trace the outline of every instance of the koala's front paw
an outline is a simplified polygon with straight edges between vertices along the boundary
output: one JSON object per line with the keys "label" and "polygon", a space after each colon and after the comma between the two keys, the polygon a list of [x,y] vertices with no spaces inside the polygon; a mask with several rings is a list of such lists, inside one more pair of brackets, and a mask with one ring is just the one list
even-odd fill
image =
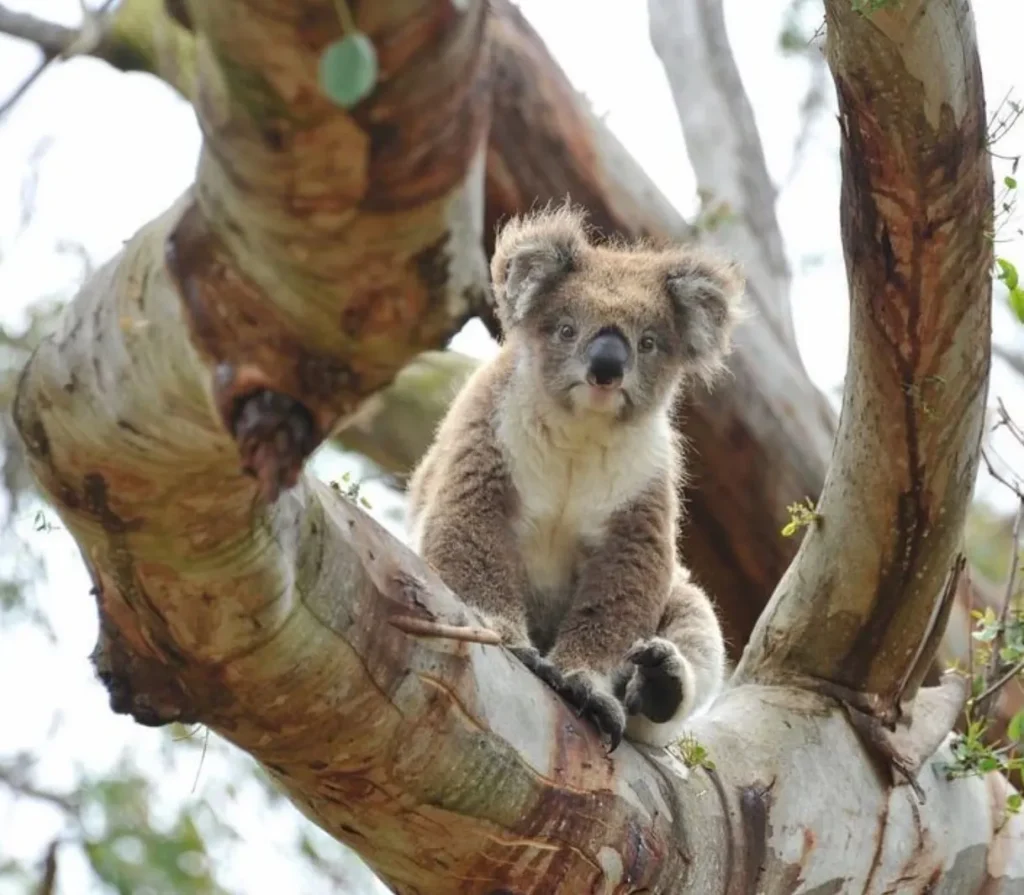
{"label": "koala's front paw", "polygon": [[508,646],[511,653],[535,675],[558,693],[565,682],[561,673],[554,664],[544,658],[536,648],[530,645]]}
{"label": "koala's front paw", "polygon": [[603,738],[607,738],[609,745],[609,753],[614,751],[622,740],[626,724],[626,717],[621,703],[612,694],[605,692],[597,686],[589,672],[581,670],[568,673],[562,677],[561,686],[555,687],[556,691],[575,708],[579,717],[584,717],[594,725]]}
{"label": "koala's front paw", "polygon": [[612,695],[595,686],[588,672],[582,670],[564,674],[554,663],[543,657],[537,649],[529,645],[508,646],[511,653],[532,672],[572,706],[580,717],[584,717],[597,728],[599,733],[609,741],[609,752],[614,751],[621,741],[625,730],[626,718],[621,702]]}
{"label": "koala's front paw", "polygon": [[680,710],[687,696],[688,680],[686,661],[673,642],[656,637],[648,640],[637,641],[626,654],[626,662],[616,680],[616,692],[629,715],[643,715],[656,724],[666,723],[674,718]]}

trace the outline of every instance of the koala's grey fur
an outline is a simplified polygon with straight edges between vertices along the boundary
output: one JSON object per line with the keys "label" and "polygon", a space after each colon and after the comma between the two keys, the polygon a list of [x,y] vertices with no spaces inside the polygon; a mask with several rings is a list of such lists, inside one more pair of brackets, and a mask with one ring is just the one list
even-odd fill
{"label": "koala's grey fur", "polygon": [[[496,357],[476,371],[457,397],[409,484],[414,546],[459,596],[477,609],[518,657],[592,720],[615,748],[621,737],[663,746],[679,736],[684,718],[718,691],[725,672],[721,628],[711,603],[676,557],[677,491],[683,471],[681,444],[671,424],[672,405],[680,385],[691,377],[710,382],[723,365],[745,283],[736,265],[695,247],[657,249],[642,245],[591,245],[579,212],[564,207],[511,221],[500,232],[490,268],[505,339]],[[631,355],[619,390],[612,393],[587,386],[583,351],[594,335],[613,328],[627,339]]]}

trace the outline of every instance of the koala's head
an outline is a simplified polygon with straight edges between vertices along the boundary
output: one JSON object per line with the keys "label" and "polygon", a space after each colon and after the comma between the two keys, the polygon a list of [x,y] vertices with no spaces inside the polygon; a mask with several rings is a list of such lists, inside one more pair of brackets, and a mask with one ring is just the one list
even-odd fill
{"label": "koala's head", "polygon": [[506,336],[513,339],[555,403],[570,411],[607,413],[622,419],[665,407],[679,382],[689,375],[710,383],[724,364],[745,284],[737,265],[703,249],[690,246],[661,249],[640,245],[591,245],[580,212],[564,207],[511,221],[499,233],[491,267],[497,309]]}

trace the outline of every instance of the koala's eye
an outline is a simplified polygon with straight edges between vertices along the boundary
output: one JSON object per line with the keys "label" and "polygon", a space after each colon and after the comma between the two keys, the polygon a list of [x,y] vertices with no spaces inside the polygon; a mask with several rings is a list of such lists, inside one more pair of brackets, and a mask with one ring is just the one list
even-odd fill
{"label": "koala's eye", "polygon": [[648,353],[654,350],[656,343],[655,338],[650,335],[645,335],[638,341],[638,348],[641,353]]}
{"label": "koala's eye", "polygon": [[576,329],[572,324],[566,323],[559,327],[558,333],[560,338],[564,341],[569,341],[576,337]]}

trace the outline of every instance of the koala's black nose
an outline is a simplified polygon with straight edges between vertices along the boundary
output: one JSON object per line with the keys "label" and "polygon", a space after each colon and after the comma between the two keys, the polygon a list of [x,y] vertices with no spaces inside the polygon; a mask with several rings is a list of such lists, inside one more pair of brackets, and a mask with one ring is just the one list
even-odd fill
{"label": "koala's black nose", "polygon": [[629,346],[623,336],[616,332],[604,332],[596,336],[587,347],[586,358],[588,365],[588,382],[594,385],[608,387],[618,384],[623,378],[629,355]]}

